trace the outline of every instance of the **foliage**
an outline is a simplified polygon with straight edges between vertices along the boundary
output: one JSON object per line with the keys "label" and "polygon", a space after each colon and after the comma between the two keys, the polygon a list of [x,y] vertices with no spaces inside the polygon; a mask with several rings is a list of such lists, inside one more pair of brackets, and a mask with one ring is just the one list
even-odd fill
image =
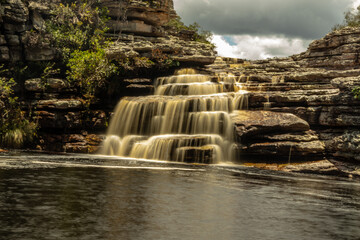
{"label": "foliage", "polygon": [[333,27],[333,30],[338,30],[348,26],[351,27],[359,27],[360,25],[360,4],[356,9],[352,9],[344,13],[344,20],[342,24],[338,24]]}
{"label": "foliage", "polygon": [[[159,49],[153,49],[152,52],[152,57],[159,67],[160,68],[167,68],[175,66],[179,66],[180,64],[178,61],[174,61],[170,56],[165,54]],[[173,54],[176,55],[176,53]]]}
{"label": "foliage", "polygon": [[125,57],[127,58],[123,58],[116,61],[117,67],[118,65],[119,69],[125,71],[123,72],[136,70],[140,68],[149,68],[156,64],[148,58],[144,57],[131,57],[133,58]]}
{"label": "foliage", "polygon": [[52,37],[53,43],[61,53],[66,69],[67,79],[72,82],[75,86],[79,87],[88,105],[93,101],[96,91],[103,86],[106,80],[116,71],[116,67],[108,61],[104,50],[108,45],[104,34],[107,30],[106,25],[107,17],[106,19],[107,10],[99,7],[99,0],[93,0],[81,1],[79,0],[74,3],[65,5],[61,4],[52,11],[53,16],[47,24],[48,30]]}
{"label": "foliage", "polygon": [[[2,76],[0,79],[0,106],[1,110],[0,123],[0,145],[4,147],[11,147],[18,148],[22,147],[25,143],[31,143],[36,135],[37,128],[37,124],[33,122],[26,118],[19,105],[18,98],[14,96],[14,87],[16,84],[13,78],[9,78]],[[3,69],[3,66],[0,66],[0,74],[3,75],[8,71]]]}
{"label": "foliage", "polygon": [[193,36],[192,37],[194,41],[202,42],[204,43],[211,44],[211,42],[213,35],[210,31],[204,30],[198,23],[194,22],[194,23],[187,26],[183,23],[180,17],[176,17],[176,18],[170,20],[167,24],[167,26],[172,28],[179,32],[184,30],[187,31],[191,31],[193,32]]}
{"label": "foliage", "polygon": [[[360,4],[356,9],[352,9],[344,13],[344,20],[342,24],[338,24],[333,27],[333,30],[337,30],[341,29],[345,27],[360,27]],[[360,101],[360,86],[359,86],[352,88],[352,92],[354,95],[355,99],[359,99]]]}
{"label": "foliage", "polygon": [[83,1],[79,0],[70,4],[61,4],[51,11],[52,17],[47,23],[47,31],[52,35],[52,42],[60,52],[65,61],[70,57],[72,52],[79,50],[81,51],[96,48],[105,42],[104,34],[107,29],[105,24],[107,19],[106,16],[107,10],[99,7],[99,0],[91,0]]}
{"label": "foliage", "polygon": [[72,53],[67,65],[69,68],[68,72],[67,72],[69,80],[79,86],[83,93],[84,97],[88,100],[89,105],[94,98],[97,89],[105,85],[105,80],[113,74],[117,70],[114,64],[109,63],[106,57],[104,49],[96,48],[97,49],[83,51],[77,50]]}
{"label": "foliage", "polygon": [[44,68],[43,72],[41,74],[41,84],[43,89],[45,90],[47,86],[47,82],[48,78],[58,74],[60,73],[60,69],[54,69],[55,63],[47,63]]}
{"label": "foliage", "polygon": [[352,89],[352,93],[354,94],[355,99],[356,99],[360,100],[360,86],[358,86]]}

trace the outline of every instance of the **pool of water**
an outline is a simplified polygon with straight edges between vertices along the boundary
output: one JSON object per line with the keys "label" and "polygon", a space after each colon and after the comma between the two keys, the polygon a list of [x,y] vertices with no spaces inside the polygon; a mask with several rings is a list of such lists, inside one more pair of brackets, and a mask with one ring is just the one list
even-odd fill
{"label": "pool of water", "polygon": [[360,183],[354,180],[329,177],[281,173],[234,166],[210,166],[178,164],[152,161],[137,161],[129,159],[119,159],[100,156],[76,155],[67,155],[17,154],[0,155],[0,239],[169,239],[337,239],[360,239]]}

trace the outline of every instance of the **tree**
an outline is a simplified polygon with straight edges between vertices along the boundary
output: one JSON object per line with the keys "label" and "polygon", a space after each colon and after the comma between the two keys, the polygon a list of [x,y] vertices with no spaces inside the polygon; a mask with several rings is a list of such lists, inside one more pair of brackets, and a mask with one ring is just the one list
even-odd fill
{"label": "tree", "polygon": [[351,27],[360,27],[360,4],[356,9],[352,9],[344,13],[344,20],[342,24],[338,24],[333,27],[333,30],[338,30],[348,26]]}

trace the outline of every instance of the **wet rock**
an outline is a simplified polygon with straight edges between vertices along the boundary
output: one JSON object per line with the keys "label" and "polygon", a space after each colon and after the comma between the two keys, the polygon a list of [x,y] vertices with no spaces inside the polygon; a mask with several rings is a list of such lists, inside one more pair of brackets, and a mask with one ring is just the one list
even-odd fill
{"label": "wet rock", "polygon": [[339,170],[334,164],[327,160],[322,160],[320,161],[310,162],[294,164],[288,164],[281,168],[282,171],[290,172],[305,173],[315,174],[330,175],[337,175],[335,176],[343,175],[347,175]]}
{"label": "wet rock", "polygon": [[179,156],[178,161],[182,161],[188,163],[197,163],[210,164],[215,163],[215,159],[213,159],[214,153],[215,155],[215,150],[213,146],[205,146],[201,147],[185,147],[179,148],[177,149],[178,155]]}

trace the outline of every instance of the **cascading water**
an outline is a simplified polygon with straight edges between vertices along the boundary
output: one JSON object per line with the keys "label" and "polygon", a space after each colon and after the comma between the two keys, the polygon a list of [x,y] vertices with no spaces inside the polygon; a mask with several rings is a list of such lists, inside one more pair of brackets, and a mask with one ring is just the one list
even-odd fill
{"label": "cascading water", "polygon": [[[155,95],[143,97],[125,97],[118,104],[111,120],[106,139],[103,145],[103,153],[107,155],[115,155],[125,157],[162,160],[183,162],[216,163],[230,160],[233,150],[234,140],[233,125],[229,114],[234,110],[241,110],[247,103],[246,92],[238,89],[236,81],[229,80],[229,77],[221,78],[225,81],[215,81],[210,76],[198,74],[193,69],[185,69],[177,72],[174,76],[158,78],[155,82]],[[229,88],[223,86],[233,84],[232,88],[238,92],[225,92]]]}

